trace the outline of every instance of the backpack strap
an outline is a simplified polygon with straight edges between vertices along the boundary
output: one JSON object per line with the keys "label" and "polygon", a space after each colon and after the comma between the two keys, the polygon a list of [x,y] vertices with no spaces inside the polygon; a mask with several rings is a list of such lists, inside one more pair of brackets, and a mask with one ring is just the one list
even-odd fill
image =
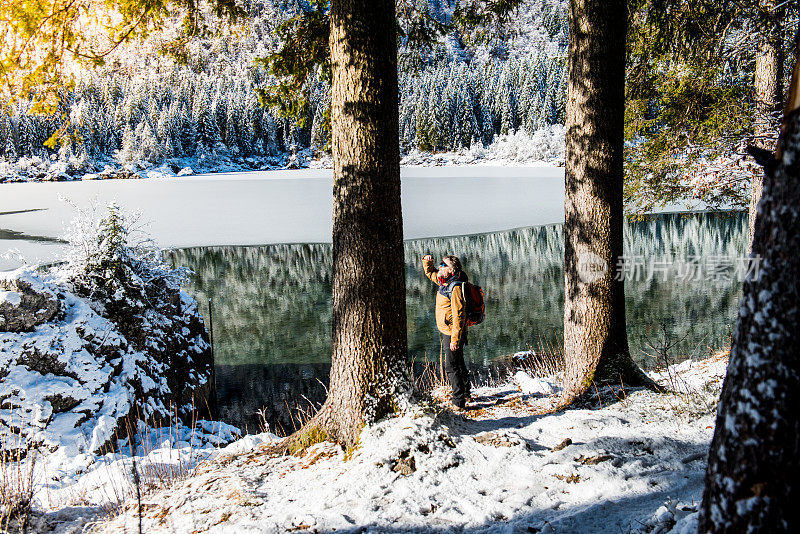
{"label": "backpack strap", "polygon": [[454,281],[445,286],[441,286],[439,291],[442,295],[447,297],[448,299],[452,298],[452,292],[456,285],[461,285],[462,297],[466,304],[467,300],[467,294],[466,281]]}
{"label": "backpack strap", "polygon": [[[445,286],[443,285],[439,287],[438,292],[449,299],[451,298],[452,292],[456,285],[464,282],[456,281],[452,281]],[[463,287],[462,290],[463,293]]]}

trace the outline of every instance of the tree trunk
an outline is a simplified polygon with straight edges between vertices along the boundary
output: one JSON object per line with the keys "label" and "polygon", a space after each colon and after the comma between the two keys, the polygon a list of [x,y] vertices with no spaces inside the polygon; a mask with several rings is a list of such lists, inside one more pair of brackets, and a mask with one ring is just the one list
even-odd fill
{"label": "tree trunk", "polygon": [[[777,118],[783,99],[782,81],[783,77],[783,57],[781,43],[781,16],[776,6],[778,0],[759,0],[759,10],[762,15],[761,30],[756,58],[754,85],[756,101],[754,128],[754,146],[771,151],[775,149],[775,139],[777,135]],[[761,198],[764,178],[762,170],[758,170],[753,177],[751,187],[751,200],[749,210],[749,248],[752,248],[758,202]]]}
{"label": "tree trunk", "polygon": [[632,385],[647,383],[647,378],[635,365],[630,356],[627,340],[623,281],[615,279],[615,270],[623,253],[623,173],[625,49],[627,10],[625,0],[592,1],[588,0],[571,0],[569,26],[569,73],[566,116],[565,264],[565,294],[564,347],[566,362],[565,403],[582,394],[595,381],[610,381]]}
{"label": "tree trunk", "polygon": [[334,0],[332,4],[330,43],[332,66],[332,146],[334,166],[333,255],[333,355],[328,398],[318,414],[299,433],[297,440],[301,443],[328,437],[346,446],[355,446],[362,426],[406,405],[411,393],[408,361],[405,298],[405,266],[403,249],[398,126],[399,122],[395,9],[393,0]]}
{"label": "tree trunk", "polygon": [[800,188],[800,111],[798,69],[796,65],[790,99],[779,144],[779,156],[766,163],[763,196],[759,205],[751,258],[761,258],[759,276],[751,275],[745,280],[734,340],[717,415],[715,432],[710,451],[699,528],[699,532],[800,532],[800,521],[792,510],[800,498],[800,420],[797,409],[800,404],[800,353],[796,347],[800,334]]}

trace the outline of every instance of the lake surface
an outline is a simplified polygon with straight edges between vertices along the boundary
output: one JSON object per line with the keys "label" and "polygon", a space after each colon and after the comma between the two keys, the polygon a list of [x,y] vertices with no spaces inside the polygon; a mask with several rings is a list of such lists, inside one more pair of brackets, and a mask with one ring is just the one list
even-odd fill
{"label": "lake surface", "polygon": [[[162,247],[170,248],[169,261],[195,271],[186,289],[200,301],[202,311],[212,302],[219,403],[223,420],[257,431],[260,408],[272,425],[292,429],[291,409],[299,402],[323,400],[328,375],[331,347],[331,171],[313,170],[222,174],[181,178],[60,183],[3,184],[0,188],[0,253],[17,247],[31,260],[57,261],[65,246],[57,240],[75,207],[58,199],[63,196],[79,208],[114,200],[127,211],[141,211],[140,222]],[[438,258],[450,252],[460,256],[471,279],[486,290],[487,322],[471,329],[466,353],[475,380],[503,371],[500,363],[516,351],[542,347],[556,350],[561,344],[563,317],[563,168],[446,168],[403,169],[402,184],[406,261],[409,352],[415,362],[438,361],[440,346],[433,314],[435,287],[420,272],[420,258],[429,252]],[[655,364],[655,346],[665,340],[676,345],[669,352],[674,356],[701,355],[727,344],[742,286],[735,276],[689,277],[680,260],[688,258],[733,262],[746,254],[747,217],[739,213],[705,214],[688,215],[662,214],[626,224],[625,255],[647,262],[667,258],[652,277],[626,281],[628,332],[633,355],[644,367]],[[0,270],[18,266],[18,258],[0,259]],[[458,208],[466,204],[482,206],[482,210]]]}
{"label": "lake surface", "polygon": [[[57,260],[64,247],[55,239],[64,234],[64,225],[76,216],[75,206],[85,209],[94,202],[101,207],[114,200],[127,212],[140,211],[139,226],[146,231],[164,248],[229,245],[259,245],[277,243],[325,243],[331,241],[332,213],[332,172],[328,170],[293,170],[248,172],[151,179],[3,184],[0,188],[0,253],[17,248],[29,262]],[[405,238],[413,238],[495,231],[517,227],[563,222],[564,169],[545,167],[517,168],[509,167],[438,167],[402,169],[402,195]],[[0,271],[21,265],[16,258],[0,259]],[[457,209],[477,204],[482,209]]]}

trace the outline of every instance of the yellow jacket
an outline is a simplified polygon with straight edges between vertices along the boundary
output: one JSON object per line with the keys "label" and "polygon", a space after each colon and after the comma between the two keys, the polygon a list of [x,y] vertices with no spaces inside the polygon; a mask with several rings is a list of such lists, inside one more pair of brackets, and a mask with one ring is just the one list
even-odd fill
{"label": "yellow jacket", "polygon": [[[436,298],[435,313],[438,330],[443,334],[451,336],[451,342],[457,346],[461,346],[462,339],[467,329],[466,322],[466,315],[465,302],[463,297],[461,285],[458,284],[453,287],[450,300],[437,291]],[[437,275],[437,270],[434,266],[434,261],[427,261],[423,260],[423,269],[426,276],[438,286],[440,286]]]}

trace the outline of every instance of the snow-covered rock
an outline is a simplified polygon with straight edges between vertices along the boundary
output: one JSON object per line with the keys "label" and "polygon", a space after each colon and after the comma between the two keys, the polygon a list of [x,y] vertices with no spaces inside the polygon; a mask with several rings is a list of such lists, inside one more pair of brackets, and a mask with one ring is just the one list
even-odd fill
{"label": "snow-covered rock", "polygon": [[50,450],[64,448],[72,454],[101,451],[111,447],[113,440],[128,433],[126,426],[138,418],[153,419],[168,418],[176,412],[182,417],[190,417],[194,405],[201,412],[213,401],[213,387],[209,380],[213,366],[206,332],[195,301],[183,292],[176,293],[174,301],[148,310],[136,336],[99,302],[79,296],[53,276],[37,274],[31,271],[19,271],[5,276],[0,283],[18,290],[1,292],[0,309],[7,332],[0,332],[0,435],[4,449],[41,445]]}
{"label": "snow-covered rock", "polygon": [[640,526],[635,532],[654,534],[693,534],[697,532],[698,520],[698,509],[699,502],[688,504],[675,499],[668,499],[663,506],[659,507],[651,517]]}
{"label": "snow-covered rock", "polygon": [[514,376],[513,381],[522,393],[532,395],[548,396],[556,394],[562,390],[553,377],[532,377],[524,371],[520,370]]}
{"label": "snow-covered rock", "polygon": [[69,227],[67,261],[44,271],[29,267],[0,275],[0,393],[0,444],[4,450],[28,451],[31,447],[65,451],[66,455],[97,454],[115,448],[117,441],[138,430],[141,421],[157,426],[166,421],[193,421],[214,412],[213,358],[207,335],[196,301],[180,289],[186,271],[165,265],[159,249],[148,240],[130,242],[129,223],[119,207],[112,203],[104,217],[96,219],[92,213],[81,212]]}
{"label": "snow-covered rock", "polygon": [[21,271],[17,271],[13,275],[5,274],[0,274],[0,331],[18,332],[31,330],[35,326],[51,320],[59,310],[59,303],[54,294],[40,283],[33,277]]}

